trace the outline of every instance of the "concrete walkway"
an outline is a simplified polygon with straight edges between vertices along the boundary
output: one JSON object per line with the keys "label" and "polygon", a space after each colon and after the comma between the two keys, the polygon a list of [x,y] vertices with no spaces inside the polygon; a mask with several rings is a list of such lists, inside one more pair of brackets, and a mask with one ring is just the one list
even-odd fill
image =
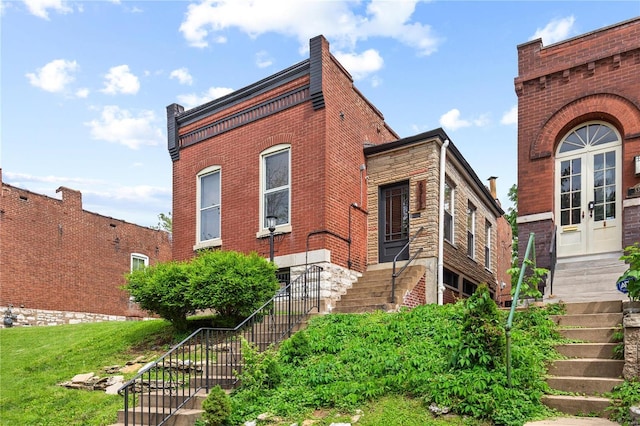
{"label": "concrete walkway", "polygon": [[616,426],[619,424],[603,418],[587,417],[560,417],[556,418],[539,421],[525,423],[525,426]]}

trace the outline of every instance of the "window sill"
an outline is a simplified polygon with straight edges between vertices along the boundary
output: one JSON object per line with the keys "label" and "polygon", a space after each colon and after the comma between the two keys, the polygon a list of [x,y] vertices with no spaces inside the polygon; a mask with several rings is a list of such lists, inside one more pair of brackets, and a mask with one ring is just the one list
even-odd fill
{"label": "window sill", "polygon": [[[281,226],[277,226],[274,232],[274,235],[278,234],[291,233],[292,231],[292,226],[290,225],[279,225]],[[256,233],[256,238],[260,239],[268,237],[270,235],[270,231],[267,229],[262,229]]]}
{"label": "window sill", "polygon": [[445,239],[443,240],[455,249],[457,250],[458,248],[455,243],[452,242],[447,239]]}
{"label": "window sill", "polygon": [[195,251],[208,248],[217,247],[221,247],[222,245],[222,240],[221,238],[217,238],[215,239],[209,240],[197,243],[193,246],[193,250]]}
{"label": "window sill", "polygon": [[469,259],[475,263],[477,263],[477,260],[473,257],[469,255],[467,255],[468,259]]}

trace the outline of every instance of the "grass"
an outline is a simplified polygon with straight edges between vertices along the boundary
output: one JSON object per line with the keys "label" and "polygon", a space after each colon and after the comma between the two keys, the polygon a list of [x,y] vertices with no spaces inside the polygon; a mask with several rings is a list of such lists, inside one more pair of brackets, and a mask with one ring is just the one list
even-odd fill
{"label": "grass", "polygon": [[115,423],[118,409],[122,408],[122,397],[118,395],[107,395],[103,392],[68,389],[57,385],[78,374],[92,372],[104,378],[103,367],[113,365],[122,365],[140,355],[154,356],[167,350],[164,342],[171,339],[171,328],[167,322],[158,320],[138,322],[110,322],[90,324],[66,325],[51,327],[19,327],[0,330],[0,423],[18,425],[70,425],[95,426]]}
{"label": "grass", "polygon": [[[335,422],[349,422],[354,412],[363,411],[358,426],[393,425],[487,425],[488,415],[503,419],[503,424],[518,424],[520,419],[545,412],[534,398],[543,388],[541,371],[553,337],[550,323],[541,314],[521,315],[513,332],[516,345],[514,349],[515,377],[520,384],[520,392],[504,389],[503,365],[494,372],[477,369],[451,369],[449,355],[459,349],[464,305],[443,307],[427,306],[399,314],[333,315],[319,317],[286,348],[285,354],[266,354],[267,364],[253,366],[255,388],[237,392],[233,397],[233,405],[250,418],[262,412],[272,412],[286,422],[316,419],[316,426],[325,426]],[[117,411],[122,407],[122,397],[101,392],[69,389],[57,385],[78,374],[92,372],[104,378],[104,366],[119,365],[143,355],[154,357],[165,352],[170,343],[181,340],[185,336],[175,336],[168,322],[158,321],[119,322],[31,328],[21,327],[0,330],[0,424],[31,425],[109,425],[116,422]],[[435,397],[437,404],[458,407],[458,416],[434,417],[428,408]],[[276,388],[262,388],[273,366],[284,378]],[[496,400],[503,401],[501,406],[494,407]],[[481,383],[483,390],[474,390]]]}

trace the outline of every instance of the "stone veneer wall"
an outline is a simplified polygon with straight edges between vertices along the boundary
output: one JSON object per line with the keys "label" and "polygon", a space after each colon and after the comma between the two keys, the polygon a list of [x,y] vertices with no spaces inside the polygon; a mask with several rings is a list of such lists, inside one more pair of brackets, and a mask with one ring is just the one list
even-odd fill
{"label": "stone veneer wall", "polygon": [[[48,326],[70,324],[90,323],[112,321],[125,321],[131,318],[123,316],[81,312],[75,312],[35,309],[17,308],[13,307],[12,312],[16,318],[13,323],[13,326]],[[0,314],[6,312],[7,307],[0,307]],[[4,322],[1,327],[5,328]]]}
{"label": "stone veneer wall", "polygon": [[[336,302],[358,279],[362,274],[328,262],[316,263],[323,269],[320,275],[320,297],[324,304],[321,303],[321,307],[335,306]],[[305,272],[306,266],[301,264],[300,266],[292,266],[290,270],[291,278],[291,283]]]}

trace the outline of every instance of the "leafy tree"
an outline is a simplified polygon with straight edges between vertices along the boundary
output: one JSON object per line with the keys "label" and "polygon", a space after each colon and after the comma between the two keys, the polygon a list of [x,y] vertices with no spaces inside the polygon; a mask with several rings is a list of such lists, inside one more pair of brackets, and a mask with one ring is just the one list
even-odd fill
{"label": "leafy tree", "polygon": [[513,184],[510,188],[508,192],[508,199],[512,202],[512,206],[508,208],[505,217],[510,224],[512,229],[512,235],[513,239],[512,244],[512,258],[517,260],[518,256],[518,227],[517,223],[518,211],[518,189],[516,184]]}
{"label": "leafy tree", "polygon": [[171,212],[167,213],[169,214],[159,213],[158,216],[159,221],[157,226],[153,227],[154,229],[167,231],[167,232],[171,233],[172,231],[172,214]]}
{"label": "leafy tree", "polygon": [[190,265],[185,262],[173,262],[158,263],[149,267],[133,271],[126,276],[127,283],[124,287],[131,295],[143,310],[152,312],[169,321],[179,331],[187,331],[187,316],[195,311],[195,307],[187,295],[190,287],[189,278]]}
{"label": "leafy tree", "polygon": [[273,296],[279,287],[278,281],[275,275],[276,266],[256,253],[246,255],[238,252],[217,250],[203,252],[193,260],[189,279],[190,285],[190,297],[197,309],[213,309],[220,315],[230,318],[246,318]]}

